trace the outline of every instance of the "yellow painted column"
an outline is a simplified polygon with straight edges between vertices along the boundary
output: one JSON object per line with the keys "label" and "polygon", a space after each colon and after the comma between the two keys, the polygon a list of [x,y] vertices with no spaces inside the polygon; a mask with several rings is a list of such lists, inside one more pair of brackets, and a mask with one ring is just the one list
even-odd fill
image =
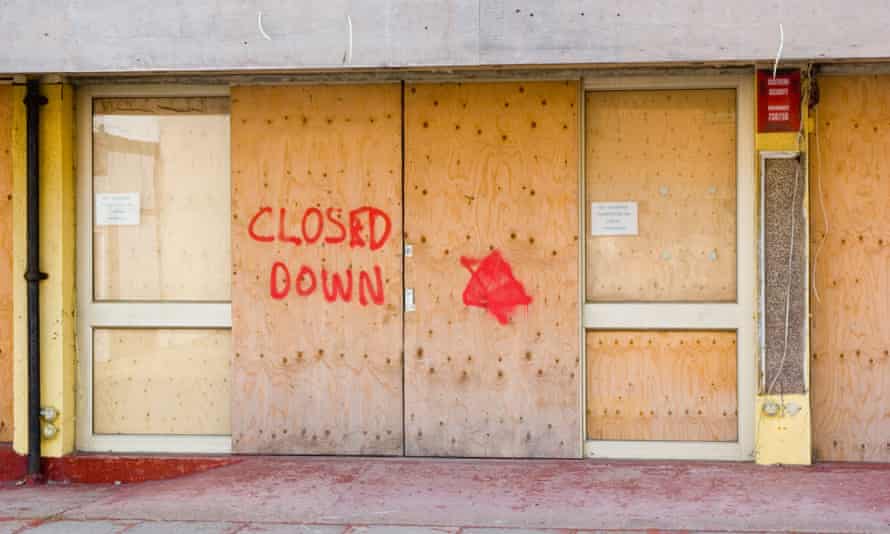
{"label": "yellow painted column", "polygon": [[[58,435],[43,441],[43,456],[58,457],[73,451],[75,440],[75,362],[76,354],[75,331],[75,205],[74,144],[74,92],[69,84],[45,84],[40,87],[49,103],[41,108],[40,146],[40,269],[50,276],[40,286],[41,388],[41,406],[51,406],[59,410],[59,417],[54,423],[58,429]],[[25,86],[16,86],[14,98],[16,103],[13,119],[13,289],[14,315],[13,335],[14,367],[14,449],[25,455],[28,447],[27,378],[27,304],[25,274],[27,252],[26,229],[27,168],[25,90]]]}
{"label": "yellow painted column", "polygon": [[[804,381],[806,392],[801,394],[767,395],[762,393],[758,395],[756,413],[755,461],[760,464],[808,465],[812,463],[811,424],[809,385],[809,365],[804,365],[805,374]],[[756,133],[756,145],[758,177],[762,181],[760,165],[760,151],[780,151],[799,152],[805,157],[808,151],[808,133],[811,129],[806,94],[801,105],[801,133]],[[809,205],[808,196],[804,197],[804,208],[807,222],[809,219]],[[770,403],[778,408],[778,413],[771,415],[772,411],[764,409],[764,405]],[[809,356],[809,327],[806,331],[805,358]],[[807,159],[803,157],[805,177],[809,178]],[[809,82],[803,71],[801,85],[805,88]],[[808,240],[804,240],[807,247],[805,258],[809,262]],[[809,269],[807,262],[804,268]],[[755,71],[755,86],[757,82]]]}

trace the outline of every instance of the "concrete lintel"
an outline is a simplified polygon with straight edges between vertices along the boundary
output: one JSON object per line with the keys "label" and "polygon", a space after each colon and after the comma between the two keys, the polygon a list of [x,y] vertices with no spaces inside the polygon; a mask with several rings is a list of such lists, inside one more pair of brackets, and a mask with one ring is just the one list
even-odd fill
{"label": "concrete lintel", "polygon": [[707,62],[724,63],[774,60],[780,45],[780,23],[784,34],[782,60],[876,59],[890,57],[890,44],[885,37],[885,22],[890,16],[890,5],[882,0],[863,0],[853,3],[837,0],[791,0],[770,3],[723,0],[653,0],[649,1],[595,0],[390,0],[383,2],[368,0],[258,0],[250,3],[233,0],[134,0],[126,2],[84,0],[4,1],[0,25],[0,35],[5,36],[0,73],[77,73],[308,70],[471,66]]}

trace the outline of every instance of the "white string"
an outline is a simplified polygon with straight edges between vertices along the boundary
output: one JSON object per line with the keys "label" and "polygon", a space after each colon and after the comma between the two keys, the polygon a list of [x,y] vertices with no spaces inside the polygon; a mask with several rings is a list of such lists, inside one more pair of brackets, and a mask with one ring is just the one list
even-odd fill
{"label": "white string", "polygon": [[778,379],[782,374],[788,351],[789,324],[790,322],[790,294],[792,282],[792,269],[794,253],[794,241],[796,225],[796,213],[797,211],[796,198],[798,187],[800,168],[799,163],[795,168],[795,177],[793,194],[791,199],[792,207],[791,232],[787,276],[785,303],[785,313],[784,344],[782,357],[778,369],[767,390],[767,394],[771,394],[774,386]]}
{"label": "white string", "polygon": [[347,15],[348,37],[348,46],[345,54],[343,62],[348,65],[351,64],[352,59],[353,43],[353,27],[351,19],[351,16]]}
{"label": "white string", "polygon": [[266,32],[263,27],[262,18],[263,16],[262,11],[257,11],[257,23],[258,29],[261,35],[267,40],[272,40],[270,36]]}
{"label": "white string", "polygon": [[779,27],[780,37],[780,41],[778,49],[776,55],[773,69],[772,78],[774,79],[776,78],[777,68],[783,51],[784,41],[784,35],[783,26],[780,22]]}

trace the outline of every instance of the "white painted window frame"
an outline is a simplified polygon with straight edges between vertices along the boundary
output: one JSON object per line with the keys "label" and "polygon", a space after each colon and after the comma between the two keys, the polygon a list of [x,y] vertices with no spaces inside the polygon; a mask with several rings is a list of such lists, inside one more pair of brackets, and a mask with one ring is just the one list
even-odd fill
{"label": "white painted window frame", "polygon": [[[582,414],[586,414],[586,345],[585,332],[589,329],[687,329],[734,330],[737,334],[738,442],[644,441],[587,440],[586,428],[583,433],[584,455],[590,458],[704,460],[721,460],[744,461],[753,459],[757,367],[759,344],[757,322],[758,294],[758,252],[757,181],[755,171],[754,93],[753,72],[741,74],[708,74],[684,76],[606,76],[584,79],[584,92],[610,90],[709,89],[728,88],[736,90],[737,147],[737,301],[733,303],[590,303],[586,301],[586,238],[581,239],[581,293],[584,303],[582,317]],[[587,210],[585,165],[581,164],[581,200],[580,236],[587,236]],[[581,154],[586,152],[585,129],[582,125]],[[584,105],[586,98],[581,98],[582,120],[587,120]]]}
{"label": "white painted window frame", "polygon": [[105,85],[79,87],[77,91],[76,123],[77,143],[77,336],[78,362],[76,447],[79,451],[129,453],[231,453],[231,436],[175,435],[103,435],[93,433],[93,331],[97,328],[189,328],[231,329],[231,304],[206,302],[98,302],[93,300],[93,201],[92,142],[93,100],[97,98],[116,97],[196,97],[229,96],[229,87],[225,85],[202,86],[188,85]]}

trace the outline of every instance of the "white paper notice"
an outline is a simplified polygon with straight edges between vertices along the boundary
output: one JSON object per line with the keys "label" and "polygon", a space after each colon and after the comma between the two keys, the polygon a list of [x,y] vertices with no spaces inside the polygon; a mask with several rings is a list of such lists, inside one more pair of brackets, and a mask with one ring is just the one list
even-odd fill
{"label": "white paper notice", "polygon": [[95,195],[95,222],[97,226],[140,225],[140,197],[139,193],[100,193]]}
{"label": "white paper notice", "polygon": [[611,236],[638,235],[638,203],[633,201],[625,202],[593,202],[591,206],[591,232],[593,236]]}

